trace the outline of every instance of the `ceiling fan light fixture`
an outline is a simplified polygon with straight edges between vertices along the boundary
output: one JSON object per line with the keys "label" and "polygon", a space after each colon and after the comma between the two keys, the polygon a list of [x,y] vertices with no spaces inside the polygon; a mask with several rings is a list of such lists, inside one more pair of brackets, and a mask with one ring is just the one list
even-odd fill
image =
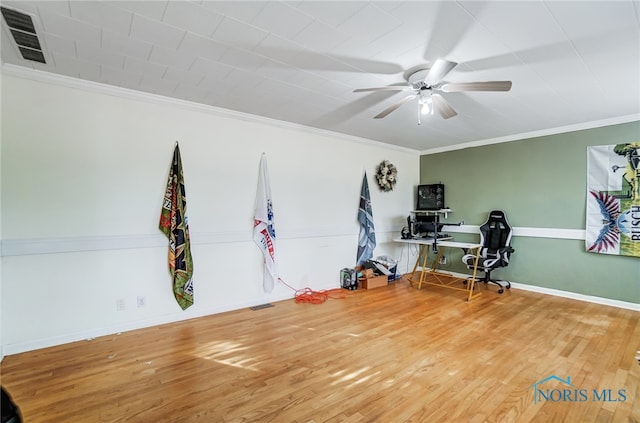
{"label": "ceiling fan light fixture", "polygon": [[394,103],[372,118],[377,119],[382,119],[399,108],[404,104],[417,99],[418,115],[418,125],[422,115],[434,115],[436,110],[444,120],[454,117],[457,113],[441,93],[450,93],[470,91],[509,91],[512,86],[512,81],[494,81],[472,82],[453,83],[442,80],[459,63],[438,59],[431,66],[421,65],[408,70],[405,74],[406,83],[380,87],[354,89],[354,92],[407,91],[412,93]]}
{"label": "ceiling fan light fixture", "polygon": [[430,114],[429,115],[433,114],[433,102],[430,93],[425,95],[423,90],[419,98],[419,103],[421,106],[420,110],[421,114],[426,115]]}

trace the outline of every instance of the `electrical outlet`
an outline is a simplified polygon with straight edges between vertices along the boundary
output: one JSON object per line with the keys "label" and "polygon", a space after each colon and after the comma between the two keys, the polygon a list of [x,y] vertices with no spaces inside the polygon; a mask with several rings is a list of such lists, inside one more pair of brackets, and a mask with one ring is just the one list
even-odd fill
{"label": "electrical outlet", "polygon": [[448,264],[447,263],[447,259],[446,256],[442,256],[440,259],[439,264],[444,265]]}
{"label": "electrical outlet", "polygon": [[140,308],[145,307],[146,303],[146,300],[144,296],[138,296],[137,299],[137,307]]}
{"label": "electrical outlet", "polygon": [[124,298],[118,298],[116,301],[116,310],[119,311],[124,311],[126,308],[126,303]]}

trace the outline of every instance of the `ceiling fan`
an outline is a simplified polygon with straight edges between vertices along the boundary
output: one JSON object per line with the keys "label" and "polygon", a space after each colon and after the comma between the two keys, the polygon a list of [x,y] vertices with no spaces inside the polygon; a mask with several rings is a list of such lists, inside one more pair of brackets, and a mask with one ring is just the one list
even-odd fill
{"label": "ceiling fan", "polygon": [[355,89],[354,93],[360,92],[383,91],[407,91],[412,93],[390,106],[378,114],[373,118],[380,119],[385,117],[409,101],[417,99],[419,108],[418,119],[418,124],[421,123],[420,114],[433,114],[436,109],[445,120],[458,114],[439,92],[445,93],[471,91],[509,91],[512,86],[512,81],[496,81],[455,83],[443,81],[443,79],[458,63],[445,60],[438,58],[430,68],[425,66],[410,71],[406,78],[407,82],[405,85]]}

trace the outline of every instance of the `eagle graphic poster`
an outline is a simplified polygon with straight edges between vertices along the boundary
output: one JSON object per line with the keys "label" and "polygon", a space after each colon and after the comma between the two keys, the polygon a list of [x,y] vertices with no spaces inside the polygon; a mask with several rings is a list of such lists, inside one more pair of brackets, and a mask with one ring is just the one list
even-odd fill
{"label": "eagle graphic poster", "polygon": [[586,231],[585,239],[587,251],[605,254],[640,257],[640,142],[622,144],[595,146],[588,147],[587,154]]}

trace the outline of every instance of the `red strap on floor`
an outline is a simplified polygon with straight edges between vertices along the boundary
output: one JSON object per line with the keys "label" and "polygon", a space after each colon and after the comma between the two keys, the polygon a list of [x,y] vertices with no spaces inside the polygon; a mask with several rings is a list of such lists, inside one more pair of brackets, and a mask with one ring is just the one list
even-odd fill
{"label": "red strap on floor", "polygon": [[324,302],[329,299],[344,299],[347,295],[347,291],[341,288],[337,288],[326,290],[315,291],[309,288],[297,289],[293,288],[279,277],[280,282],[294,291],[295,291],[295,299],[296,303],[304,303],[319,304]]}

